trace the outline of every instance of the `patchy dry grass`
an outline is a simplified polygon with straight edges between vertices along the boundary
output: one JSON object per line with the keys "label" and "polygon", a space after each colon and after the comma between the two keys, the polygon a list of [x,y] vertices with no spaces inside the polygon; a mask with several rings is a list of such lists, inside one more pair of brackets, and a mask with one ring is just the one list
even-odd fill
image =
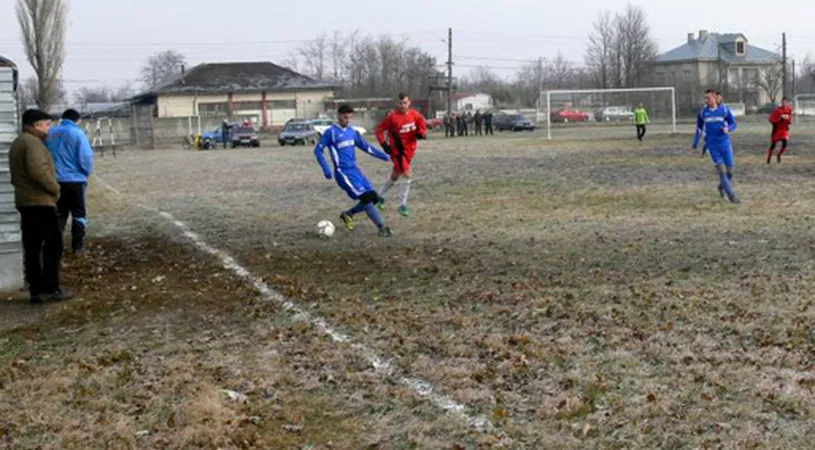
{"label": "patchy dry grass", "polygon": [[[746,202],[739,208],[722,203],[715,192],[716,180],[709,163],[688,152],[688,137],[656,136],[644,144],[618,139],[544,142],[539,134],[429,141],[420,150],[414,185],[416,217],[403,221],[391,210],[385,215],[399,235],[391,240],[378,240],[369,224],[325,242],[310,235],[312,223],[333,218],[349,203],[333,184],[323,181],[309,149],[293,148],[198,153],[168,152],[131,153],[100,162],[100,176],[132,199],[173,213],[210,243],[232,253],[242,264],[343,331],[392,360],[401,371],[430,380],[438,389],[490,418],[514,448],[808,448],[815,431],[815,308],[813,136],[799,133],[783,165],[763,165],[764,134],[738,133],[736,188]],[[492,436],[480,435],[372,371],[350,347],[333,343],[269,305],[202,255],[188,251],[161,220],[128,206],[95,186],[96,229],[104,234],[90,260],[70,263],[67,271],[85,299],[53,307],[28,323],[0,334],[3,394],[0,439],[23,448],[40,446],[85,448],[100,441],[111,447],[177,447],[354,448],[470,448],[499,444]],[[387,175],[387,166],[362,156],[363,165],[377,184]],[[246,403],[229,401],[222,388],[249,395]]]}

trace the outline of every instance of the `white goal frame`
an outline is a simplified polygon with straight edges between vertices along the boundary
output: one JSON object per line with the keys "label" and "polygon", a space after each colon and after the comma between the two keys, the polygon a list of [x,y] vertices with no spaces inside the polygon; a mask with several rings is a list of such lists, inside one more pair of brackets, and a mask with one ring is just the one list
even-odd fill
{"label": "white goal frame", "polygon": [[801,94],[796,94],[793,98],[793,117],[796,121],[799,115],[799,99],[815,99],[815,93],[803,93]]}
{"label": "white goal frame", "polygon": [[672,133],[676,133],[677,129],[676,96],[675,87],[654,87],[650,88],[637,88],[615,89],[572,90],[560,90],[544,91],[541,93],[546,95],[546,114],[545,118],[547,125],[547,140],[552,140],[551,125],[551,98],[552,94],[592,94],[615,93],[659,92],[670,92],[671,96]]}

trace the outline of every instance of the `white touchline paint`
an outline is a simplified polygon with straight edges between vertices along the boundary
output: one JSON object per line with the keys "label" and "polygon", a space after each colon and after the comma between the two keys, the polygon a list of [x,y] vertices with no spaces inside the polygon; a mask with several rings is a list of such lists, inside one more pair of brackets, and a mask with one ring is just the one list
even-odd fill
{"label": "white touchline paint", "polygon": [[[156,212],[175,226],[200,250],[217,258],[225,268],[246,281],[259,292],[264,300],[273,301],[279,304],[292,315],[294,319],[310,324],[337,343],[349,343],[351,338],[330,326],[324,319],[298,307],[295,303],[267,285],[261,278],[256,276],[238,263],[228,254],[207,244],[199,235],[189,229],[187,225],[168,213],[142,204],[137,204],[140,208]],[[487,432],[494,431],[491,422],[483,416],[471,414],[466,406],[445,395],[438,393],[432,384],[424,380],[400,375],[395,377],[393,366],[374,352],[370,347],[360,343],[352,343],[351,347],[360,353],[377,372],[385,376],[393,377],[411,389],[417,396],[428,400],[441,410],[456,416],[465,421],[478,431]],[[123,194],[97,176],[93,176],[103,187],[120,197],[124,198]]]}

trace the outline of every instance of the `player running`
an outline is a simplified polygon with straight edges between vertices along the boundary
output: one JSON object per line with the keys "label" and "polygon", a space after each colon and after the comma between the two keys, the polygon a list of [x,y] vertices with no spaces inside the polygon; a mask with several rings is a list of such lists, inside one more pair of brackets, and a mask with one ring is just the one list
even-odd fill
{"label": "player running", "polygon": [[640,103],[638,107],[634,111],[635,120],[637,132],[637,139],[642,142],[644,139],[647,132],[647,125],[650,121],[647,111],[643,103]]}
{"label": "player running", "polygon": [[737,204],[742,203],[733,191],[731,184],[734,163],[732,142],[729,134],[736,130],[737,124],[732,111],[724,105],[719,103],[719,96],[715,90],[709,89],[705,92],[706,107],[699,111],[697,119],[697,128],[693,143],[692,152],[696,150],[703,133],[707,149],[720,177],[719,193],[722,198],[727,197],[732,203]]}
{"label": "player running", "polygon": [[390,154],[394,167],[390,178],[381,189],[381,196],[377,204],[380,209],[384,209],[385,201],[383,197],[395,184],[401,178],[405,178],[401,191],[401,201],[399,212],[401,216],[406,217],[411,215],[407,205],[412,179],[412,172],[411,163],[414,157],[417,146],[417,141],[427,137],[427,126],[425,118],[417,111],[410,108],[411,100],[405,93],[398,93],[399,107],[393,111],[377,126],[375,131],[377,139],[385,151]]}
{"label": "player running", "polygon": [[356,147],[373,156],[384,161],[389,161],[390,157],[382,151],[372,146],[362,138],[358,131],[350,126],[354,110],[350,105],[343,104],[338,107],[338,121],[324,132],[314,151],[316,158],[328,180],[332,179],[332,171],[324,156],[324,149],[329,149],[334,169],[333,176],[339,186],[353,199],[359,201],[354,207],[340,214],[341,219],[349,230],[353,231],[356,225],[354,216],[364,211],[379,230],[379,236],[388,237],[392,235],[392,231],[385,224],[379,212],[375,206],[379,197],[372,185],[357,165],[356,156]]}
{"label": "player running", "polygon": [[793,122],[793,110],[787,98],[783,98],[781,104],[770,115],[769,120],[773,127],[771,138],[771,145],[767,151],[767,164],[771,163],[772,157],[778,142],[781,142],[781,148],[777,156],[777,162],[780,163],[782,155],[787,149],[790,136],[790,127]]}

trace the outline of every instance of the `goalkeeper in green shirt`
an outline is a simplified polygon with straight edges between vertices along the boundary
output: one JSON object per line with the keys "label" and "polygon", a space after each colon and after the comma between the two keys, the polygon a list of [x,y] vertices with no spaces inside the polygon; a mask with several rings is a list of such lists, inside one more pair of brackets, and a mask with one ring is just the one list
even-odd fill
{"label": "goalkeeper in green shirt", "polygon": [[647,111],[641,102],[638,107],[635,109],[634,114],[637,132],[637,137],[639,141],[643,141],[646,134],[646,125],[650,122]]}

